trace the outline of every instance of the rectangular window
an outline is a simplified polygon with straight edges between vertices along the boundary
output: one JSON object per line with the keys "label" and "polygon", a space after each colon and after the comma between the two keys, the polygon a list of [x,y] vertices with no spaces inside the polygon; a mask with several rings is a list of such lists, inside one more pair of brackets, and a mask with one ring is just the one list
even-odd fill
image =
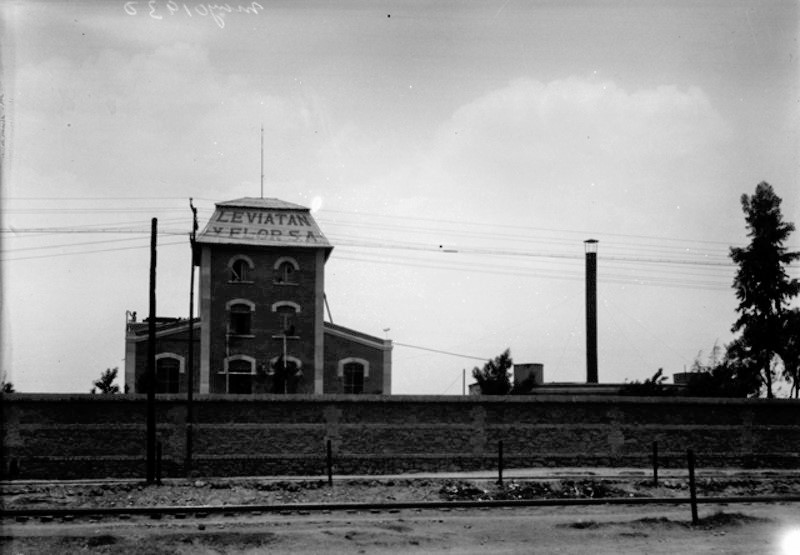
{"label": "rectangular window", "polygon": [[344,365],[343,372],[343,385],[344,393],[349,394],[359,394],[363,393],[364,381],[364,368],[362,364],[356,363],[349,363]]}
{"label": "rectangular window", "polygon": [[252,394],[252,374],[239,374],[231,373],[228,377],[228,393],[233,394]]}
{"label": "rectangular window", "polygon": [[237,304],[232,306],[230,310],[230,333],[236,335],[247,335],[251,334],[251,313],[250,308],[246,305]]}
{"label": "rectangular window", "polygon": [[285,335],[289,337],[293,337],[297,336],[297,332],[295,324],[295,319],[296,313],[294,308],[289,306],[279,307],[277,312],[279,321],[278,326],[278,335]]}
{"label": "rectangular window", "polygon": [[162,358],[157,361],[156,376],[156,393],[179,393],[180,372],[180,364],[178,360],[173,358]]}
{"label": "rectangular window", "polygon": [[228,393],[233,394],[252,394],[252,367],[250,362],[245,360],[232,360],[228,366]]}

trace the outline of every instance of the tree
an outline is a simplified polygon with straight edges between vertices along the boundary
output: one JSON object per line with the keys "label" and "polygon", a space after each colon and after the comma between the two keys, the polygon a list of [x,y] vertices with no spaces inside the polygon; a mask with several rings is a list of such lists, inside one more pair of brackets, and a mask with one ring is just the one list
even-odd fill
{"label": "tree", "polygon": [[663,374],[663,368],[659,368],[652,376],[643,382],[635,381],[625,384],[620,391],[620,395],[647,396],[659,396],[672,395],[675,393],[664,386],[667,379]]}
{"label": "tree", "polygon": [[112,369],[106,369],[101,375],[99,379],[93,382],[94,386],[91,391],[94,395],[98,389],[101,394],[114,394],[119,393],[120,389],[119,387],[113,383],[116,379],[118,371],[116,367]]}
{"label": "tree", "polygon": [[0,392],[5,393],[14,393],[15,391],[12,382],[8,381],[7,382],[4,374],[2,381],[0,385]]}
{"label": "tree", "polygon": [[272,378],[270,392],[274,394],[296,393],[299,381],[302,377],[302,373],[295,362],[280,356],[272,368],[269,374]]}
{"label": "tree", "polygon": [[784,364],[784,376],[792,385],[792,389],[795,398],[800,398],[800,309],[796,308],[784,313],[783,323],[781,332],[782,338],[779,354]]}
{"label": "tree", "polygon": [[791,222],[784,222],[780,208],[781,200],[767,182],[758,183],[754,196],[742,195],[741,202],[751,243],[745,248],[731,247],[730,252],[731,259],[739,266],[733,284],[739,304],[737,310],[739,316],[732,328],[733,333],[741,331],[738,350],[745,356],[737,362],[744,364],[742,369],[758,376],[766,388],[768,398],[773,398],[773,377],[772,360],[781,350],[783,321],[788,303],[800,290],[800,284],[797,279],[790,279],[785,267],[800,257],[800,252],[788,252],[784,244],[795,227]]}
{"label": "tree", "polygon": [[685,395],[696,397],[746,397],[758,394],[761,386],[761,382],[757,374],[750,371],[752,364],[743,350],[740,342],[734,340],[727,348],[725,358],[720,360],[717,354],[717,347],[716,343],[707,365],[702,365],[699,354],[692,366],[692,372],[686,384]]}
{"label": "tree", "polygon": [[536,377],[530,374],[529,376],[519,381],[515,377],[514,379],[509,392],[510,395],[527,395],[532,394],[534,389],[539,385],[536,381]]}
{"label": "tree", "polygon": [[505,351],[493,359],[489,360],[480,370],[478,367],[473,368],[472,373],[473,378],[477,381],[482,395],[504,395],[509,394],[512,388],[510,374],[510,370],[513,366],[513,361],[510,354],[510,350],[506,349]]}

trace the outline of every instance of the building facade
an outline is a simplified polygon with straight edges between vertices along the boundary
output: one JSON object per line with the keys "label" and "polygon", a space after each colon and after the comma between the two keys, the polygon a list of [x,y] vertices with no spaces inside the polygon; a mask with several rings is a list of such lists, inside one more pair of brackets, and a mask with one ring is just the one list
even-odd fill
{"label": "building facade", "polygon": [[[303,393],[391,394],[391,342],[325,321],[324,269],[333,247],[324,236],[307,208],[276,199],[245,198],[217,204],[214,214],[196,240],[192,262],[199,267],[199,318],[194,321],[194,390],[199,393],[256,394],[273,393]],[[161,393],[184,393],[188,386],[189,320],[158,318],[157,323],[156,371],[157,391]],[[143,393],[146,369],[148,322],[128,321],[126,338],[126,383],[130,392]]]}

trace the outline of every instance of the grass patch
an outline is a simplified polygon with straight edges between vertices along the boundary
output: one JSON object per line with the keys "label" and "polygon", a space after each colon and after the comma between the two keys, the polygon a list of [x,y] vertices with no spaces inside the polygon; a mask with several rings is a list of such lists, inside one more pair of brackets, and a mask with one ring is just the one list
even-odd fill
{"label": "grass patch", "polygon": [[699,523],[694,527],[689,520],[675,520],[665,517],[647,517],[627,522],[613,521],[609,522],[581,521],[556,525],[559,527],[577,529],[592,529],[613,527],[630,526],[637,528],[697,528],[706,530],[735,527],[749,524],[769,522],[771,520],[738,513],[726,513],[721,511],[699,519]]}
{"label": "grass patch", "polygon": [[567,527],[577,529],[592,529],[599,528],[603,526],[602,524],[595,521],[579,521],[577,522],[560,525],[559,526],[563,527]]}
{"label": "grass patch", "polygon": [[108,545],[113,545],[117,543],[118,539],[114,536],[107,534],[102,535],[94,536],[87,538],[86,543],[87,547],[96,547]]}
{"label": "grass patch", "polygon": [[655,518],[644,518],[634,521],[634,524],[639,524],[645,526],[679,526],[689,528],[715,529],[720,528],[740,526],[748,524],[769,522],[769,519],[760,518],[740,513],[727,513],[720,511],[711,515],[699,518],[697,525],[692,525],[691,520],[671,520],[665,517]]}

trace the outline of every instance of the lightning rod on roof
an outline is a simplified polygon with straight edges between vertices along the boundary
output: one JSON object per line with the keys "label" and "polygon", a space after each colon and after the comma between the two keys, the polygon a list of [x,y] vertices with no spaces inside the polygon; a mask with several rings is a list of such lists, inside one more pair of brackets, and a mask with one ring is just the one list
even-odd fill
{"label": "lightning rod on roof", "polygon": [[262,123],[261,130],[261,168],[260,191],[260,198],[264,198],[263,186],[264,184],[264,129]]}

